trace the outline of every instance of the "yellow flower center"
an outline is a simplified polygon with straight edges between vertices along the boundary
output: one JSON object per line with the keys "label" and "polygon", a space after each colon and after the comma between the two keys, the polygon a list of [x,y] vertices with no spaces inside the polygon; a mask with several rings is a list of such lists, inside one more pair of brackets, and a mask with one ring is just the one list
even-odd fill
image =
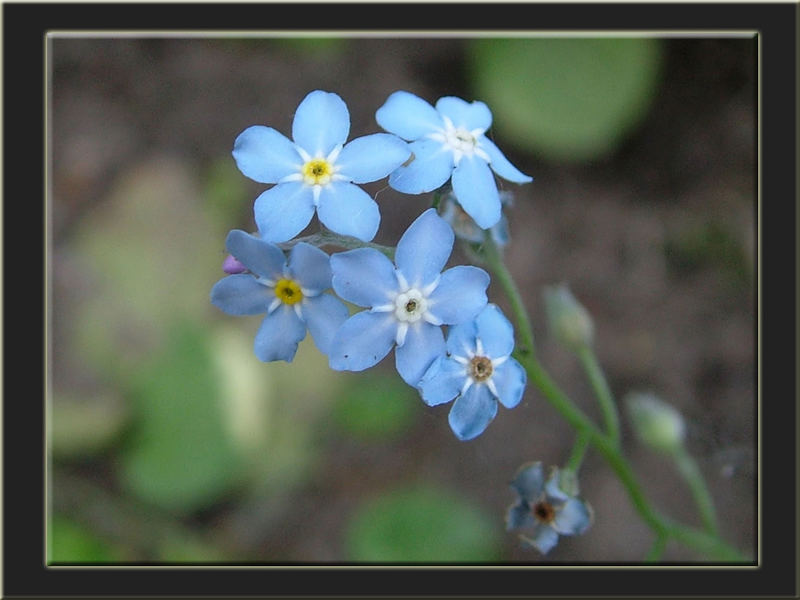
{"label": "yellow flower center", "polygon": [[305,163],[302,169],[302,173],[304,182],[309,185],[324,185],[329,183],[334,172],[332,165],[327,161],[323,159],[312,159]]}
{"label": "yellow flower center", "polygon": [[275,290],[275,294],[284,304],[292,305],[302,300],[303,294],[299,285],[295,281],[288,279],[281,279],[276,283]]}
{"label": "yellow flower center", "polygon": [[470,376],[477,382],[481,382],[487,380],[493,374],[493,366],[491,361],[489,358],[481,356],[474,356],[470,362]]}

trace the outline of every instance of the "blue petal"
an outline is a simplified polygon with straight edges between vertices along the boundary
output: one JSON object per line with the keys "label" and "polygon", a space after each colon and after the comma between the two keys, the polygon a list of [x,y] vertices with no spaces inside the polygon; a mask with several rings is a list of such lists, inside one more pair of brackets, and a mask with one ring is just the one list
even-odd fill
{"label": "blue petal", "polygon": [[412,386],[416,387],[434,360],[441,355],[445,354],[446,348],[443,334],[440,328],[423,321],[418,321],[409,327],[403,344],[395,349],[396,369],[405,382]]}
{"label": "blue petal", "polygon": [[233,152],[233,156],[239,169],[245,176],[262,183],[276,183],[282,178],[292,173],[299,171],[303,162],[292,141],[272,128],[261,126],[252,126],[243,131],[235,140]]}
{"label": "blue petal", "polygon": [[325,354],[329,354],[334,334],[349,316],[349,310],[343,303],[331,294],[322,294],[314,297],[305,298],[301,306],[302,316],[318,349]]}
{"label": "blue petal", "polygon": [[509,358],[507,361],[494,368],[492,380],[498,393],[498,399],[505,407],[510,409],[518,405],[523,396],[527,380],[527,374],[523,367],[513,358]]}
{"label": "blue petal", "polygon": [[331,287],[332,272],[330,266],[330,257],[323,251],[315,246],[300,241],[291,250],[288,263],[292,277],[297,281],[308,291],[317,294]]}
{"label": "blue petal", "polygon": [[495,304],[488,304],[476,318],[477,336],[480,340],[487,356],[494,358],[498,358],[510,355],[514,348],[514,333],[512,324]]}
{"label": "blue petal", "polygon": [[435,209],[431,208],[423,212],[409,227],[400,239],[396,247],[395,260],[398,269],[412,286],[424,286],[432,282],[440,274],[452,251],[454,240],[454,234],[452,228],[437,214]]}
{"label": "blue petal", "polygon": [[545,480],[543,468],[541,462],[537,461],[523,464],[518,470],[510,484],[524,500],[531,504],[537,502],[544,489],[544,484]]}
{"label": "blue petal", "polygon": [[268,241],[279,243],[293,238],[305,228],[310,222],[315,210],[311,187],[307,186],[300,182],[290,182],[277,185],[262,193],[256,200],[254,206],[255,221],[262,238]]}
{"label": "blue petal", "polygon": [[501,215],[501,204],[495,180],[491,170],[485,161],[475,155],[464,155],[452,175],[452,186],[456,198],[463,208],[475,221],[482,228],[487,230],[499,222]]}
{"label": "blue petal", "polygon": [[298,317],[293,308],[287,305],[282,305],[273,312],[265,317],[255,337],[254,351],[257,357],[264,362],[268,362],[280,360],[291,362],[294,357],[299,343],[306,336],[306,327],[302,320]]}
{"label": "blue petal", "polygon": [[210,295],[211,303],[227,314],[238,316],[265,313],[275,297],[273,290],[259,283],[252,275],[244,274],[238,274],[226,277],[218,281],[212,288]]}
{"label": "blue petal", "polygon": [[403,193],[412,194],[421,194],[438,188],[445,184],[453,172],[454,160],[452,151],[444,147],[441,142],[429,139],[418,140],[409,145],[412,155],[412,161],[406,166],[401,166],[390,174],[389,181],[390,187]]}
{"label": "blue petal", "polygon": [[275,245],[257,237],[240,230],[231,230],[226,239],[226,249],[240,262],[257,275],[269,279],[276,279],[282,276],[286,259],[282,251]]}
{"label": "blue petal", "polygon": [[448,353],[455,356],[463,357],[467,357],[475,353],[476,347],[476,328],[474,320],[469,320],[456,325],[448,327],[447,349]]}
{"label": "blue petal", "polygon": [[407,140],[415,140],[444,127],[441,117],[434,107],[420,97],[405,91],[396,91],[390,95],[386,101],[376,112],[376,120],[382,128]]}
{"label": "blue petal", "polygon": [[466,380],[465,369],[463,365],[441,354],[431,365],[418,384],[423,401],[431,407],[451,401],[458,395]]}
{"label": "blue petal", "polygon": [[397,280],[394,266],[388,258],[380,252],[372,248],[360,248],[338,253],[331,256],[332,286],[338,296],[347,301],[362,307],[371,307],[384,305],[393,300],[397,290]]}
{"label": "blue petal", "polygon": [[380,214],[377,204],[364,190],[353,184],[341,181],[326,185],[322,189],[319,200],[318,217],[323,224],[333,231],[342,235],[352,236],[364,241],[371,241],[376,234],[380,221]]}
{"label": "blue petal", "polygon": [[548,525],[540,525],[535,531],[533,536],[530,538],[524,537],[523,539],[538,550],[543,554],[547,554],[558,542],[558,533]]}
{"label": "blue petal", "polygon": [[395,342],[397,327],[397,322],[392,315],[385,313],[372,313],[368,311],[362,311],[348,318],[340,327],[334,336],[329,348],[329,364],[332,369],[340,371],[361,371],[373,366],[379,362],[388,354]]}
{"label": "blue petal", "polygon": [[455,400],[448,417],[451,428],[458,439],[465,441],[473,439],[481,434],[495,417],[497,413],[497,403],[485,385],[472,385],[466,392]]}
{"label": "blue petal", "polygon": [[590,508],[583,502],[575,498],[570,498],[556,514],[553,524],[554,529],[559,533],[563,535],[577,535],[586,531],[590,525],[592,520],[592,513]]}
{"label": "blue petal", "polygon": [[378,133],[357,138],[345,145],[335,162],[338,172],[354,183],[364,183],[371,182],[384,178],[410,158],[411,151],[409,145],[398,137],[390,134]]}
{"label": "blue petal", "polygon": [[429,312],[440,319],[445,324],[456,324],[465,322],[475,318],[482,309],[486,306],[487,300],[486,290],[490,281],[489,275],[482,269],[472,266],[457,266],[447,270],[441,274],[441,280],[436,288],[429,297]]}
{"label": "blue petal", "polygon": [[349,134],[350,122],[349,112],[345,103],[337,94],[317,90],[308,94],[298,107],[293,121],[292,132],[293,140],[302,148],[314,157],[326,157],[338,144],[344,144]]}
{"label": "blue petal", "polygon": [[471,103],[457,97],[449,96],[440,98],[437,102],[435,107],[438,112],[450,119],[455,127],[461,127],[469,131],[476,129],[485,131],[491,126],[492,120],[492,116],[491,112],[486,104],[480,101],[475,101]]}
{"label": "blue petal", "polygon": [[525,502],[520,502],[509,507],[506,514],[506,530],[516,529],[533,526],[535,524],[535,520],[531,512],[530,506]]}
{"label": "blue petal", "polygon": [[548,500],[551,504],[558,504],[566,502],[569,498],[569,495],[564,492],[559,486],[559,471],[555,468],[545,484],[545,489]]}
{"label": "blue petal", "polygon": [[523,173],[513,166],[495,144],[488,137],[482,136],[478,138],[479,147],[485,151],[490,157],[490,166],[495,173],[502,178],[512,182],[521,184],[533,181],[533,178]]}

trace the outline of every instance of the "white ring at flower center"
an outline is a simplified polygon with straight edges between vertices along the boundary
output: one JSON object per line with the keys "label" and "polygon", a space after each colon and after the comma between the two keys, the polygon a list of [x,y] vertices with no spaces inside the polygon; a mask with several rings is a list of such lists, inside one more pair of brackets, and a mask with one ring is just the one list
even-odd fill
{"label": "white ring at flower center", "polygon": [[411,288],[405,292],[398,294],[395,299],[395,317],[402,323],[414,323],[423,318],[427,310],[428,304],[427,300],[421,291],[415,288]]}

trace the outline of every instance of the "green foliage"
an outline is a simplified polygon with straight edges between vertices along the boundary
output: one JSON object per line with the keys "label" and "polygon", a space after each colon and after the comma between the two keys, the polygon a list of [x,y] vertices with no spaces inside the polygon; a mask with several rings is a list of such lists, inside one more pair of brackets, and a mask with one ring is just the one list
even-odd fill
{"label": "green foliage", "polygon": [[222,275],[225,229],[204,215],[200,192],[194,176],[183,163],[166,158],[145,163],[133,169],[120,179],[107,201],[80,223],[70,243],[70,249],[80,264],[83,294],[71,324],[74,335],[72,342],[77,358],[108,376],[125,379],[143,359],[163,342],[164,324],[177,317],[202,321],[209,315],[209,292],[217,278]]}
{"label": "green foliage", "polygon": [[496,561],[499,557],[498,523],[460,495],[434,486],[417,486],[386,493],[361,506],[349,524],[346,540],[349,559],[359,562],[403,563],[447,563]]}
{"label": "green foliage", "polygon": [[397,377],[372,373],[362,375],[344,390],[334,405],[333,417],[338,427],[354,437],[366,441],[392,439],[407,431],[413,423],[419,404],[419,399],[414,390]]}
{"label": "green foliage", "polygon": [[523,149],[540,155],[547,159],[562,161],[586,161],[599,158],[614,151],[621,141],[640,123],[656,94],[661,56],[660,40],[651,38],[517,38],[474,40],[470,46],[470,65],[476,97],[486,102],[493,110],[495,132]]}
{"label": "green foliage", "polygon": [[96,455],[104,451],[115,443],[128,421],[129,413],[127,406],[117,394],[109,391],[105,393],[86,397],[57,393],[53,399],[50,417],[47,421],[50,445],[53,457],[57,459]]}
{"label": "green foliage", "polygon": [[109,563],[118,560],[117,554],[111,545],[102,540],[86,528],[72,520],[62,516],[56,515],[51,518],[48,529],[48,564],[83,563]]}
{"label": "green foliage", "polygon": [[121,461],[121,474],[125,485],[141,498],[168,510],[189,511],[208,506],[237,484],[240,463],[222,419],[223,414],[219,401],[218,383],[214,376],[207,337],[198,325],[183,323],[169,329],[166,347],[139,371],[131,388],[138,421]]}

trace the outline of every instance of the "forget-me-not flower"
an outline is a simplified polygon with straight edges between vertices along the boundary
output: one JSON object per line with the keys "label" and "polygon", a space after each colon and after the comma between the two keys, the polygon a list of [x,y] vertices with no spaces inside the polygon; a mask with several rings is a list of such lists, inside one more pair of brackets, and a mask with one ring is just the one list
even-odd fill
{"label": "forget-me-not flower", "polygon": [[356,185],[375,181],[385,177],[410,157],[409,145],[394,135],[379,133],[356,138],[345,145],[350,130],[350,118],[346,103],[336,94],[318,90],[310,92],[297,108],[292,125],[292,141],[274,129],[263,126],[252,126],[243,131],[235,141],[233,153],[237,166],[248,177],[262,183],[277,184],[259,195],[254,204],[255,221],[263,239],[273,242],[282,242],[293,238],[308,225],[316,211],[320,221],[333,232],[367,241],[373,238],[379,226],[380,216],[377,204],[365,191]]}
{"label": "forget-me-not flower", "polygon": [[371,248],[361,248],[335,254],[331,258],[334,291],[344,300],[369,309],[355,314],[344,323],[335,335],[329,357],[330,367],[336,370],[360,371],[379,363],[395,345],[396,367],[403,380],[415,387],[435,358],[445,352],[445,341],[440,326],[456,324],[471,320],[486,305],[489,276],[484,270],[473,266],[456,266],[441,272],[453,250],[454,234],[450,226],[431,208],[422,213],[410,226],[398,242],[395,254],[395,266],[383,253]]}
{"label": "forget-me-not flower", "polygon": [[508,510],[506,516],[507,530],[529,528],[530,535],[519,535],[522,540],[545,554],[555,546],[560,535],[576,535],[584,533],[591,524],[593,515],[591,507],[572,493],[568,493],[561,487],[563,472],[554,467],[546,481],[541,462],[531,462],[521,466],[510,485],[518,493],[518,499]]}
{"label": "forget-me-not flower", "polygon": [[282,360],[291,362],[295,355],[299,342],[304,339],[307,329],[319,350],[326,354],[330,351],[333,335],[349,314],[347,307],[337,297],[323,292],[331,287],[330,259],[326,253],[312,245],[301,242],[292,247],[287,263],[285,255],[276,245],[240,230],[233,230],[227,235],[226,248],[249,272],[228,275],[217,282],[211,290],[211,302],[226,313],[233,315],[250,315],[266,313],[255,338],[254,350],[257,357],[264,362]]}
{"label": "forget-me-not flower", "polygon": [[455,400],[449,414],[449,423],[456,436],[461,440],[469,440],[479,436],[496,416],[499,402],[509,409],[517,406],[522,398],[527,379],[525,369],[510,355],[514,348],[513,327],[497,306],[489,303],[472,321],[449,328],[447,343],[447,354],[436,359],[424,375],[418,386],[425,404],[434,406]]}
{"label": "forget-me-not flower", "polygon": [[532,181],[531,177],[520,172],[485,134],[492,122],[492,114],[485,103],[478,101],[469,103],[460,98],[450,96],[440,98],[434,106],[415,95],[405,91],[395,91],[376,112],[376,120],[380,126],[410,142],[413,160],[390,174],[389,186],[404,193],[419,194],[437,189],[452,178],[452,187],[459,203],[481,228],[487,229],[495,225],[501,218],[501,204],[493,172],[504,179],[520,184]]}

